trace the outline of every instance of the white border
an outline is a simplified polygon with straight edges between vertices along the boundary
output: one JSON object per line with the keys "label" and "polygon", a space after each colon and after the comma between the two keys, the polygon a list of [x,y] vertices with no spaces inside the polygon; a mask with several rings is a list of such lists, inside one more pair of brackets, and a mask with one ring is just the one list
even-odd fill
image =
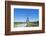
{"label": "white border", "polygon": [[[42,7],[40,6],[28,6],[16,5],[11,5],[11,31],[23,31],[34,30],[42,30]],[[14,28],[14,17],[13,19],[14,15],[14,8],[22,8],[26,9],[24,8],[29,9],[39,9],[39,27],[22,27]]]}

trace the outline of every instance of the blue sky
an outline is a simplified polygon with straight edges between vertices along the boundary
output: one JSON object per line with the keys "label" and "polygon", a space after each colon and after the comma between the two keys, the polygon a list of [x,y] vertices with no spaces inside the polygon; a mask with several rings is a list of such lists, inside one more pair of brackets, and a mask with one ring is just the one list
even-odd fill
{"label": "blue sky", "polygon": [[39,9],[30,9],[18,8],[14,8],[14,21],[17,22],[26,22],[27,17],[29,17],[29,21],[31,22],[34,21],[38,21],[39,19]]}

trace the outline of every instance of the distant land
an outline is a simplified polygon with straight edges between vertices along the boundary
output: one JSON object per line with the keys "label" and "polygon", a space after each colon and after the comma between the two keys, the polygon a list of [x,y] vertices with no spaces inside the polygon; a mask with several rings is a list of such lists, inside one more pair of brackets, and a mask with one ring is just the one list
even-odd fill
{"label": "distant land", "polygon": [[35,21],[33,22],[28,22],[30,23],[24,22],[14,22],[14,27],[34,27],[39,26],[39,21]]}

